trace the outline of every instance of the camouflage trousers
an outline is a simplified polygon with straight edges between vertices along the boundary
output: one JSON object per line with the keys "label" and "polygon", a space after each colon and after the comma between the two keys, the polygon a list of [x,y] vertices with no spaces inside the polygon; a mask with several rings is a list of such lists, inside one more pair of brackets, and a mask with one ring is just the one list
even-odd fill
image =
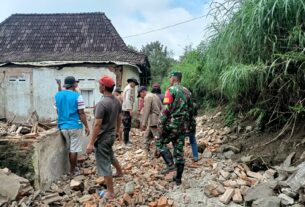
{"label": "camouflage trousers", "polygon": [[167,130],[160,135],[156,140],[156,145],[157,149],[161,152],[166,150],[168,149],[167,144],[169,144],[171,142],[174,148],[173,152],[174,162],[177,164],[183,164],[184,162],[184,145],[185,135],[182,131],[175,129],[171,129],[173,130]]}

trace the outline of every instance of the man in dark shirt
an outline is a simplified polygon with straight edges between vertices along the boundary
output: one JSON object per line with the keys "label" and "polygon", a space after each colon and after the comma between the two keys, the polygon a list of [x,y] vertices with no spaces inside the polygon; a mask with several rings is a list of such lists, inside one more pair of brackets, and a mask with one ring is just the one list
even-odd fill
{"label": "man in dark shirt", "polygon": [[99,175],[104,177],[107,187],[107,192],[101,194],[104,198],[109,199],[114,199],[113,178],[111,167],[111,164],[114,165],[117,170],[117,176],[121,176],[123,174],[122,170],[118,161],[115,157],[112,148],[118,131],[120,127],[120,120],[121,105],[118,99],[112,94],[115,84],[112,78],[108,76],[103,76],[99,81],[100,87],[100,91],[105,97],[96,105],[95,114],[95,121],[92,136],[86,150],[88,154],[91,154],[93,150],[93,145],[95,148],[95,152],[97,168]]}

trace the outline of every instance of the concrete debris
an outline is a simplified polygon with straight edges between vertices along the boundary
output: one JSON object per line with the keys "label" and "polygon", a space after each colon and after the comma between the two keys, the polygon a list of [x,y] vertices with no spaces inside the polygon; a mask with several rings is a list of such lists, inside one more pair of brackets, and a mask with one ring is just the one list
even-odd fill
{"label": "concrete debris", "polygon": [[248,191],[244,198],[246,202],[251,202],[260,198],[268,197],[270,196],[274,196],[275,194],[273,190],[269,185],[265,183],[262,183],[255,186]]}
{"label": "concrete debris", "polygon": [[34,191],[28,180],[24,178],[20,177],[13,173],[10,173],[7,169],[4,169],[0,170],[0,195],[8,198],[11,200],[15,200],[21,197],[22,196],[27,196],[32,193],[34,192]]}
{"label": "concrete debris", "polygon": [[281,193],[283,194],[281,194],[277,197],[280,198],[281,202],[281,204],[285,206],[294,204],[294,199],[290,197],[285,194]]}
{"label": "concrete debris", "polygon": [[252,207],[280,207],[280,199],[278,197],[274,196],[269,196],[271,197],[262,198],[258,199],[253,202]]}
{"label": "concrete debris", "polygon": [[[87,207],[108,206],[147,206],[151,207],[190,206],[226,206],[239,207],[243,205],[266,207],[277,207],[281,205],[292,205],[302,201],[303,196],[305,201],[305,193],[301,190],[305,185],[305,162],[299,165],[296,172],[290,171],[292,155],[287,158],[285,163],[275,170],[271,168],[265,171],[253,172],[245,163],[252,161],[252,156],[242,157],[242,163],[237,163],[229,159],[235,154],[241,152],[241,148],[224,143],[225,141],[234,137],[233,129],[216,125],[212,120],[220,117],[221,112],[213,116],[203,116],[197,118],[197,140],[200,154],[200,158],[197,162],[193,162],[192,152],[188,142],[185,148],[185,170],[181,186],[177,187],[173,181],[176,172],[170,172],[164,176],[159,173],[164,166],[163,160],[154,158],[152,154],[146,157],[143,148],[143,138],[140,131],[134,130],[131,139],[134,145],[132,150],[126,148],[117,141],[114,146],[114,152],[122,167],[124,175],[114,179],[114,187],[116,198],[106,203],[100,197],[100,191],[105,190],[105,179],[97,175],[94,156],[80,155],[78,160],[80,171],[80,176],[70,177],[66,175],[52,184],[50,189],[46,192],[34,191],[29,181],[14,174],[8,169],[0,169],[0,205],[15,206],[62,206],[66,207],[83,206]],[[34,121],[26,125],[15,124],[6,126],[5,131],[8,137],[23,137],[36,138],[41,131],[48,130],[48,126]],[[284,169],[286,174],[290,176],[287,182],[288,186],[284,186],[275,179],[279,173],[278,169]],[[246,127],[246,133],[254,130]],[[149,153],[154,152],[154,145]]]}

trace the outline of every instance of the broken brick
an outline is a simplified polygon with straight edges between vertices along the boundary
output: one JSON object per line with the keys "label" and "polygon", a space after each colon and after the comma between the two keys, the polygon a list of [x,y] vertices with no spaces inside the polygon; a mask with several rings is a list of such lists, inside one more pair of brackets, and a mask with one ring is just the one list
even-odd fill
{"label": "broken brick", "polygon": [[238,203],[242,203],[243,201],[243,200],[240,189],[235,189],[234,192],[233,198],[233,202]]}
{"label": "broken brick", "polygon": [[150,207],[157,207],[157,203],[158,205],[157,201],[152,201],[154,202],[151,202],[147,205]]}
{"label": "broken brick", "polygon": [[166,207],[167,203],[167,198],[163,196],[158,200],[158,202],[157,207]]}
{"label": "broken brick", "polygon": [[234,194],[234,189],[230,188],[227,188],[225,192],[219,199],[222,203],[227,204],[231,201],[231,199]]}

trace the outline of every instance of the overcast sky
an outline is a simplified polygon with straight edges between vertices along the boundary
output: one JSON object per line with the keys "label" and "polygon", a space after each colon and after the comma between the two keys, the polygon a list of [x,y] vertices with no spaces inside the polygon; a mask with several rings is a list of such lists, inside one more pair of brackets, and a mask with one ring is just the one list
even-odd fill
{"label": "overcast sky", "polygon": [[[207,14],[211,0],[1,0],[0,13],[0,22],[15,13],[63,13],[86,12],[104,12],[111,21],[121,36],[123,37],[144,32],[185,21],[197,17]],[[144,35],[128,38],[124,38],[125,43],[132,45],[140,49],[142,45],[158,40],[172,50],[176,59],[182,54],[184,46],[191,44],[196,47],[204,37],[204,30],[211,21],[206,17],[164,30]]]}

